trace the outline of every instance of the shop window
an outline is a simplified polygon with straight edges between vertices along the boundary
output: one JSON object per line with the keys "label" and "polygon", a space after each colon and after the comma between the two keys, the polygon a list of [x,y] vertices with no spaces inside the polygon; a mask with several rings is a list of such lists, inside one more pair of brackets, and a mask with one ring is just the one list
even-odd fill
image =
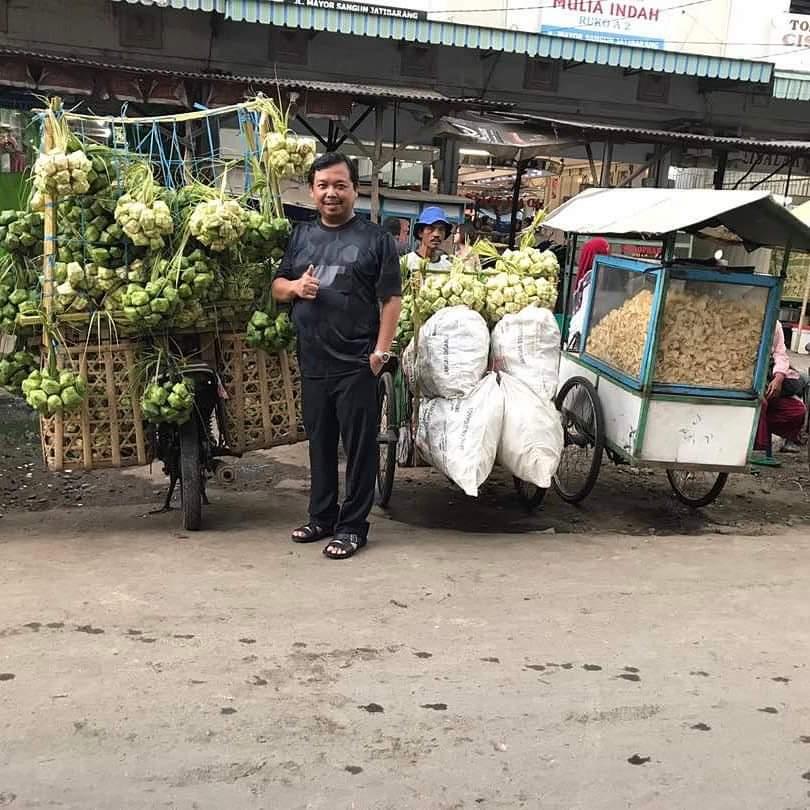
{"label": "shop window", "polygon": [[789,13],[794,14],[810,15],[810,0],[791,0],[789,8]]}
{"label": "shop window", "polygon": [[402,45],[401,50],[401,74],[409,77],[430,79],[436,77],[436,52],[435,48],[410,45]]}
{"label": "shop window", "polygon": [[274,62],[296,65],[308,65],[308,55],[310,32],[296,29],[273,28],[270,32],[270,58]]}
{"label": "shop window", "polygon": [[161,9],[157,8],[133,7],[123,6],[118,9],[119,17],[119,40],[122,47],[161,49],[163,45],[163,15]]}
{"label": "shop window", "polygon": [[663,74],[643,73],[638,76],[638,88],[637,97],[638,101],[643,102],[664,104],[669,102],[670,76]]}
{"label": "shop window", "polygon": [[524,88],[526,89],[550,92],[556,92],[558,88],[559,76],[559,63],[555,61],[546,59],[526,57],[524,77]]}

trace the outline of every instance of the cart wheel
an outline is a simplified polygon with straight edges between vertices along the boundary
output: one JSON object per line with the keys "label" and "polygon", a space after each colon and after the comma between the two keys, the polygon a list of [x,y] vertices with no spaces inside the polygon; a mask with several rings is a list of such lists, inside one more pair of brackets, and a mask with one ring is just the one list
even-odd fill
{"label": "cart wheel", "polygon": [[559,467],[552,480],[552,487],[562,499],[573,504],[579,503],[592,491],[599,474],[605,442],[604,417],[596,389],[589,381],[581,377],[572,377],[564,383],[557,395],[556,405],[561,417],[564,433],[564,445]]}
{"label": "cart wheel", "polygon": [[384,507],[388,505],[392,494],[397,456],[397,442],[394,438],[397,423],[396,402],[393,377],[390,372],[385,372],[380,377],[378,384],[378,402],[379,408],[377,481],[379,505]]}
{"label": "cart wheel", "polygon": [[184,529],[191,531],[199,531],[201,524],[202,498],[202,470],[198,420],[194,414],[188,421],[179,427],[180,447],[180,479]]}
{"label": "cart wheel", "polygon": [[728,474],[705,471],[685,470],[673,470],[667,469],[666,474],[671,487],[678,499],[685,504],[693,508],[697,508],[707,506],[717,498],[725,486],[728,479]]}
{"label": "cart wheel", "polygon": [[538,508],[544,499],[547,490],[539,487],[529,482],[513,477],[514,486],[517,494],[528,511],[532,512]]}

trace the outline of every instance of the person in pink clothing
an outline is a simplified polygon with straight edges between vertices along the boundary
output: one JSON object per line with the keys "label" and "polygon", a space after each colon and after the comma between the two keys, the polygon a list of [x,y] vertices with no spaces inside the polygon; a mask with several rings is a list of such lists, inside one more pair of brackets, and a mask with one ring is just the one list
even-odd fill
{"label": "person in pink clothing", "polygon": [[772,370],[761,408],[760,418],[755,443],[755,450],[766,450],[770,445],[770,435],[776,435],[786,440],[782,450],[790,453],[799,442],[801,432],[806,416],[806,408],[800,397],[805,387],[798,372],[790,366],[781,323],[777,321],[772,346]]}

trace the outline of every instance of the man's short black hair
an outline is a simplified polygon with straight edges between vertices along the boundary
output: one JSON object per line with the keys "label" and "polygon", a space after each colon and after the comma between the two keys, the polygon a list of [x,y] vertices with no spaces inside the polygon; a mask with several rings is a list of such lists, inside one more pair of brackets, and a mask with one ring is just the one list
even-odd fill
{"label": "man's short black hair", "polygon": [[322,155],[315,160],[310,168],[308,175],[308,183],[310,187],[314,185],[314,179],[317,172],[337,165],[344,164],[347,166],[352,184],[356,190],[359,183],[359,176],[357,166],[347,155],[337,152],[330,152]]}
{"label": "man's short black hair", "polygon": [[383,221],[382,228],[396,238],[399,238],[401,231],[401,223],[399,218],[393,217],[388,217]]}

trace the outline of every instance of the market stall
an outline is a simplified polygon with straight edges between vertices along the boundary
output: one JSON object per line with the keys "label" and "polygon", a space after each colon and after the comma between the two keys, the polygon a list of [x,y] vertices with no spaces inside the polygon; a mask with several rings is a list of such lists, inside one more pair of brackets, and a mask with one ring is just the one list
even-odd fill
{"label": "market stall", "polygon": [[481,240],[467,257],[454,257],[447,270],[431,272],[428,260],[416,271],[403,259],[403,304],[396,340],[398,355],[384,371],[379,380],[380,427],[378,477],[379,501],[385,506],[392,494],[397,466],[428,465],[438,470],[467,495],[475,498],[497,464],[512,474],[519,498],[530,510],[540,505],[562,452],[562,429],[552,401],[557,385],[560,333],[552,311],[556,301],[559,266],[553,252],[534,249],[535,232],[543,216],[538,216],[516,249],[500,253],[494,244]]}
{"label": "market stall", "polygon": [[[289,318],[269,297],[270,284],[291,230],[281,204],[281,185],[286,179],[305,175],[316,153],[313,142],[290,133],[286,111],[262,96],[232,107],[157,118],[96,118],[63,111],[57,98],[40,115],[44,145],[33,171],[33,193],[25,210],[0,213],[4,253],[0,273],[0,331],[6,334],[0,366],[0,385],[23,397],[40,414],[43,454],[49,469],[118,467],[162,461],[170,480],[167,508],[175,485],[180,484],[186,528],[198,529],[207,476],[227,477],[225,457],[303,439],[297,366],[290,351],[295,337]],[[230,164],[207,148],[198,154],[187,134],[191,128],[212,129],[221,116],[237,116],[243,140],[243,188],[236,194],[227,183]]]}
{"label": "market stall", "polygon": [[565,449],[553,486],[564,499],[575,504],[588,495],[598,475],[604,451],[615,461],[664,469],[677,496],[692,507],[711,503],[723,488],[729,473],[746,470],[765,386],[778,311],[781,279],[753,272],[753,267],[736,267],[674,256],[675,235],[682,231],[693,233],[718,227],[735,236],[749,249],[766,246],[805,250],[810,246],[810,229],[765,192],[681,191],[650,189],[597,189],[582,193],[554,213],[545,224],[572,235],[639,236],[661,240],[663,260],[643,261],[608,255],[597,257],[590,282],[592,294],[583,296],[584,326],[575,351],[563,350],[557,400],[566,433]]}

